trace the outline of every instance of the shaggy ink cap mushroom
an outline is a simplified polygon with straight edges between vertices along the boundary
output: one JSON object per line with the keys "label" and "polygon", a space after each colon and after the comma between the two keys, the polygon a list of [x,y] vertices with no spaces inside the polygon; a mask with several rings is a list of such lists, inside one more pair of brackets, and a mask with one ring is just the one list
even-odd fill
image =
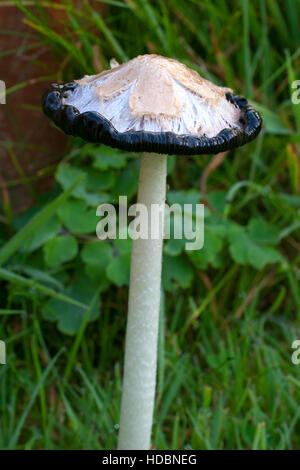
{"label": "shaggy ink cap mushroom", "polygon": [[152,152],[164,154],[214,154],[243,145],[255,138],[260,131],[262,123],[259,113],[242,97],[235,95],[231,89],[217,86],[209,81],[204,79],[195,71],[175,60],[156,55],[141,55],[121,65],[112,60],[111,68],[96,75],[87,76],[64,85],[52,84],[44,94],[42,102],[45,114],[55,122],[65,133],[80,137],[87,141],[100,143],[126,150],[138,152]]}
{"label": "shaggy ink cap mushroom", "polygon": [[[43,97],[43,108],[46,114],[65,132],[91,142],[101,143],[122,149],[142,152],[137,202],[147,208],[149,214],[153,205],[164,206],[166,194],[167,154],[191,154],[216,153],[245,144],[259,133],[261,126],[261,117],[248,103],[246,99],[234,95],[231,89],[219,87],[202,78],[194,71],[174,60],[154,55],[143,55],[121,65],[111,63],[112,68],[97,75],[87,76],[66,85],[53,84]],[[161,276],[163,241],[163,218],[154,222],[158,237],[152,238],[150,223],[147,237],[134,239],[132,245],[128,312],[118,450],[150,449],[151,433],[156,386],[157,354],[161,289]]]}

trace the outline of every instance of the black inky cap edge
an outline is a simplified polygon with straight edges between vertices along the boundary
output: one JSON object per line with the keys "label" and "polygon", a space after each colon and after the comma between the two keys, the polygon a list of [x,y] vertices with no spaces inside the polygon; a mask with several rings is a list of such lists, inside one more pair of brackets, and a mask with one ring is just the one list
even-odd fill
{"label": "black inky cap edge", "polygon": [[130,131],[122,133],[118,132],[111,123],[97,112],[88,112],[80,113],[74,106],[62,104],[62,98],[67,96],[79,84],[72,82],[64,85],[52,84],[43,95],[42,100],[43,112],[59,127],[67,134],[80,137],[89,142],[100,143],[128,151],[141,152],[150,152],[173,155],[178,154],[188,155],[215,154],[244,145],[252,140],[259,134],[262,124],[262,120],[259,114],[253,107],[249,105],[246,99],[228,92],[225,97],[242,112],[240,122],[245,126],[243,130],[236,128],[228,128],[221,131],[217,136],[210,138],[204,136],[180,135],[170,132],[164,132],[160,133],[140,131]]}

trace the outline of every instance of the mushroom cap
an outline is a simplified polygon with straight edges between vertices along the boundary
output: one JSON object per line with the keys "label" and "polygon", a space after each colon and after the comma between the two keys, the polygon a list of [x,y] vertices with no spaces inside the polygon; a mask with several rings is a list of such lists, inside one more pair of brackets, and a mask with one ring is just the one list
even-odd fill
{"label": "mushroom cap", "polygon": [[87,141],[100,143],[126,150],[174,154],[213,154],[243,145],[255,138],[260,131],[262,123],[259,113],[242,97],[235,95],[231,89],[218,86],[203,78],[195,71],[175,60],[156,55],[141,55],[119,66],[114,60],[111,64],[112,68],[95,75],[87,76],[64,85],[52,84],[44,94],[42,100],[43,110],[65,133],[80,137]]}

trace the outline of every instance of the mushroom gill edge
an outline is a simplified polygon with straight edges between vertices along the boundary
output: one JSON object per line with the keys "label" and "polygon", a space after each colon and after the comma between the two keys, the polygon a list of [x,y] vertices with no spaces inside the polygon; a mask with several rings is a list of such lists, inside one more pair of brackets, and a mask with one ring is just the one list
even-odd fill
{"label": "mushroom gill edge", "polygon": [[98,112],[92,111],[81,113],[74,106],[62,104],[62,99],[67,92],[72,92],[78,85],[75,81],[64,85],[52,83],[42,96],[42,107],[45,114],[60,128],[68,135],[80,137],[86,141],[96,143],[102,143],[111,147],[137,152],[152,152],[173,155],[186,155],[215,154],[244,145],[254,139],[260,132],[262,125],[262,120],[259,114],[248,102],[246,98],[227,92],[226,99],[241,111],[240,122],[244,129],[232,128],[226,128],[213,137],[189,135],[178,135],[172,132],[156,132],[136,131],[118,132],[113,125]]}

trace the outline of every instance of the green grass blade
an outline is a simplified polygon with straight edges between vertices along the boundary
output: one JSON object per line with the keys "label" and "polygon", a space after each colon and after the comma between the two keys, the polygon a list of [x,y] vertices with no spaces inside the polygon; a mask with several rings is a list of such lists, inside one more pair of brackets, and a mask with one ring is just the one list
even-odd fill
{"label": "green grass blade", "polygon": [[252,98],[252,66],[251,62],[250,41],[250,36],[249,13],[249,0],[241,0],[243,17],[243,38],[244,60],[244,65],[245,87],[245,93],[247,97]]}
{"label": "green grass blade", "polygon": [[20,276],[4,268],[0,268],[0,278],[13,283],[21,284],[21,285],[35,289],[43,294],[71,304],[80,307],[84,309],[88,309],[88,306],[76,300],[69,297],[64,294],[57,292],[50,288],[38,283],[34,280]]}
{"label": "green grass blade", "polygon": [[125,62],[129,59],[127,55],[116,38],[107,26],[100,14],[99,14],[94,10],[87,4],[88,7],[90,11],[91,17],[95,24],[98,28],[103,34],[108,42],[111,46],[118,59],[120,59]]}
{"label": "green grass blade", "polygon": [[76,359],[76,356],[82,340],[84,332],[89,320],[90,314],[92,310],[99,295],[99,289],[95,293],[87,310],[83,317],[82,322],[78,331],[72,347],[68,356],[67,363],[65,368],[64,377],[65,381],[68,381],[69,378]]}
{"label": "green grass blade", "polygon": [[44,383],[49,374],[52,370],[57,360],[62,353],[64,349],[63,347],[55,356],[51,361],[43,373],[39,381],[34,389],[29,401],[25,409],[20,418],[17,426],[9,442],[8,447],[12,450],[16,446],[20,433],[24,425],[25,421],[34,402],[40,390],[40,388]]}
{"label": "green grass blade", "polygon": [[0,251],[0,266],[4,264],[18,249],[24,243],[27,238],[34,234],[36,230],[50,218],[56,211],[59,206],[70,196],[72,192],[82,180],[84,176],[81,176],[65,191],[52,202],[44,208],[37,214],[12,238],[6,243]]}

